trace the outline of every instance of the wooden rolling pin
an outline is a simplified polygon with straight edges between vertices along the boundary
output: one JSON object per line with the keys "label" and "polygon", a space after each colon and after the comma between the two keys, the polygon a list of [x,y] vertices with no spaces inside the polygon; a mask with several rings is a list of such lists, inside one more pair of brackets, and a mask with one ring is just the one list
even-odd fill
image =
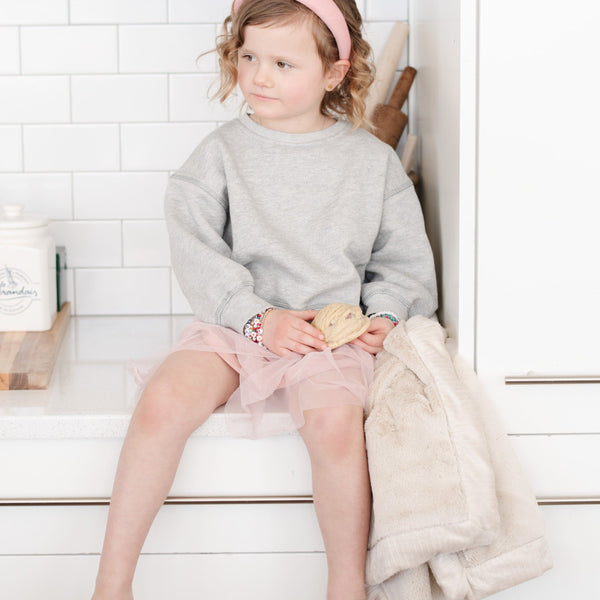
{"label": "wooden rolling pin", "polygon": [[377,106],[385,103],[390,91],[394,77],[406,45],[409,33],[409,26],[405,23],[400,22],[395,24],[376,63],[375,79],[369,90],[366,102],[366,116],[372,120]]}
{"label": "wooden rolling pin", "polygon": [[403,71],[393,91],[389,101],[386,105],[381,104],[377,106],[373,118],[373,122],[375,126],[375,135],[380,139],[395,149],[401,137],[408,122],[408,117],[401,109],[407,98],[411,87],[417,72],[413,67],[407,66]]}

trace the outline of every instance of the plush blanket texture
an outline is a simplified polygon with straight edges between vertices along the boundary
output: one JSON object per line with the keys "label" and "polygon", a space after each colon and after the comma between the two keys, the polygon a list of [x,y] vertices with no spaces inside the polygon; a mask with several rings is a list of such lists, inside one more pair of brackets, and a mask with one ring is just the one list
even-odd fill
{"label": "plush blanket texture", "polygon": [[365,432],[373,496],[373,507],[366,572],[370,600],[477,600],[541,574],[551,567],[552,563],[538,506],[493,406],[483,393],[471,368],[452,351],[444,330],[437,321],[417,316],[398,325],[386,338],[383,351],[378,355],[366,413]]}

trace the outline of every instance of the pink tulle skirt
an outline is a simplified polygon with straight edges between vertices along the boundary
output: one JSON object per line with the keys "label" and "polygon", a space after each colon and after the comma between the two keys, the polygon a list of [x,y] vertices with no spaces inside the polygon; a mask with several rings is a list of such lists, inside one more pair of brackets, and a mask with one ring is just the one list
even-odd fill
{"label": "pink tulle skirt", "polygon": [[[229,433],[234,436],[256,438],[291,432],[300,428],[304,423],[304,410],[349,405],[365,406],[369,387],[372,381],[375,361],[372,355],[354,345],[346,344],[336,349],[280,357],[230,329],[195,319],[185,328],[176,344],[168,351],[167,355],[180,350],[191,350],[216,353],[239,374],[240,384],[228,400],[224,408]],[[132,367],[141,392],[157,368],[159,364],[144,370]]]}

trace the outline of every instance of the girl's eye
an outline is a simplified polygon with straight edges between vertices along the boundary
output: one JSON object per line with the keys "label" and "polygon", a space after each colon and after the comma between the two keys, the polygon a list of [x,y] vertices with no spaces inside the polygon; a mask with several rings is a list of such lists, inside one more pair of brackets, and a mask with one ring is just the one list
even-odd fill
{"label": "girl's eye", "polygon": [[284,61],[280,60],[276,62],[277,66],[277,67],[284,70],[292,68],[291,67],[291,65]]}
{"label": "girl's eye", "polygon": [[254,56],[250,54],[242,54],[242,58],[245,60],[249,61],[253,61],[254,60]]}

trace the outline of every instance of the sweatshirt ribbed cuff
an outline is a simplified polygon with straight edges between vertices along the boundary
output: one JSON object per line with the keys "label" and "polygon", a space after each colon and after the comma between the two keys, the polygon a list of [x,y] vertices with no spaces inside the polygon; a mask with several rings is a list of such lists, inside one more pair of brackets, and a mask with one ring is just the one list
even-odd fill
{"label": "sweatshirt ribbed cuff", "polygon": [[243,327],[249,319],[258,313],[263,311],[272,305],[252,292],[251,287],[244,287],[234,294],[227,302],[222,309],[219,316],[219,324],[232,329],[241,334],[243,333]]}
{"label": "sweatshirt ribbed cuff", "polygon": [[366,313],[367,315],[380,312],[390,312],[397,316],[400,321],[404,321],[408,319],[408,309],[404,304],[385,294],[375,294],[369,298],[366,307]]}

